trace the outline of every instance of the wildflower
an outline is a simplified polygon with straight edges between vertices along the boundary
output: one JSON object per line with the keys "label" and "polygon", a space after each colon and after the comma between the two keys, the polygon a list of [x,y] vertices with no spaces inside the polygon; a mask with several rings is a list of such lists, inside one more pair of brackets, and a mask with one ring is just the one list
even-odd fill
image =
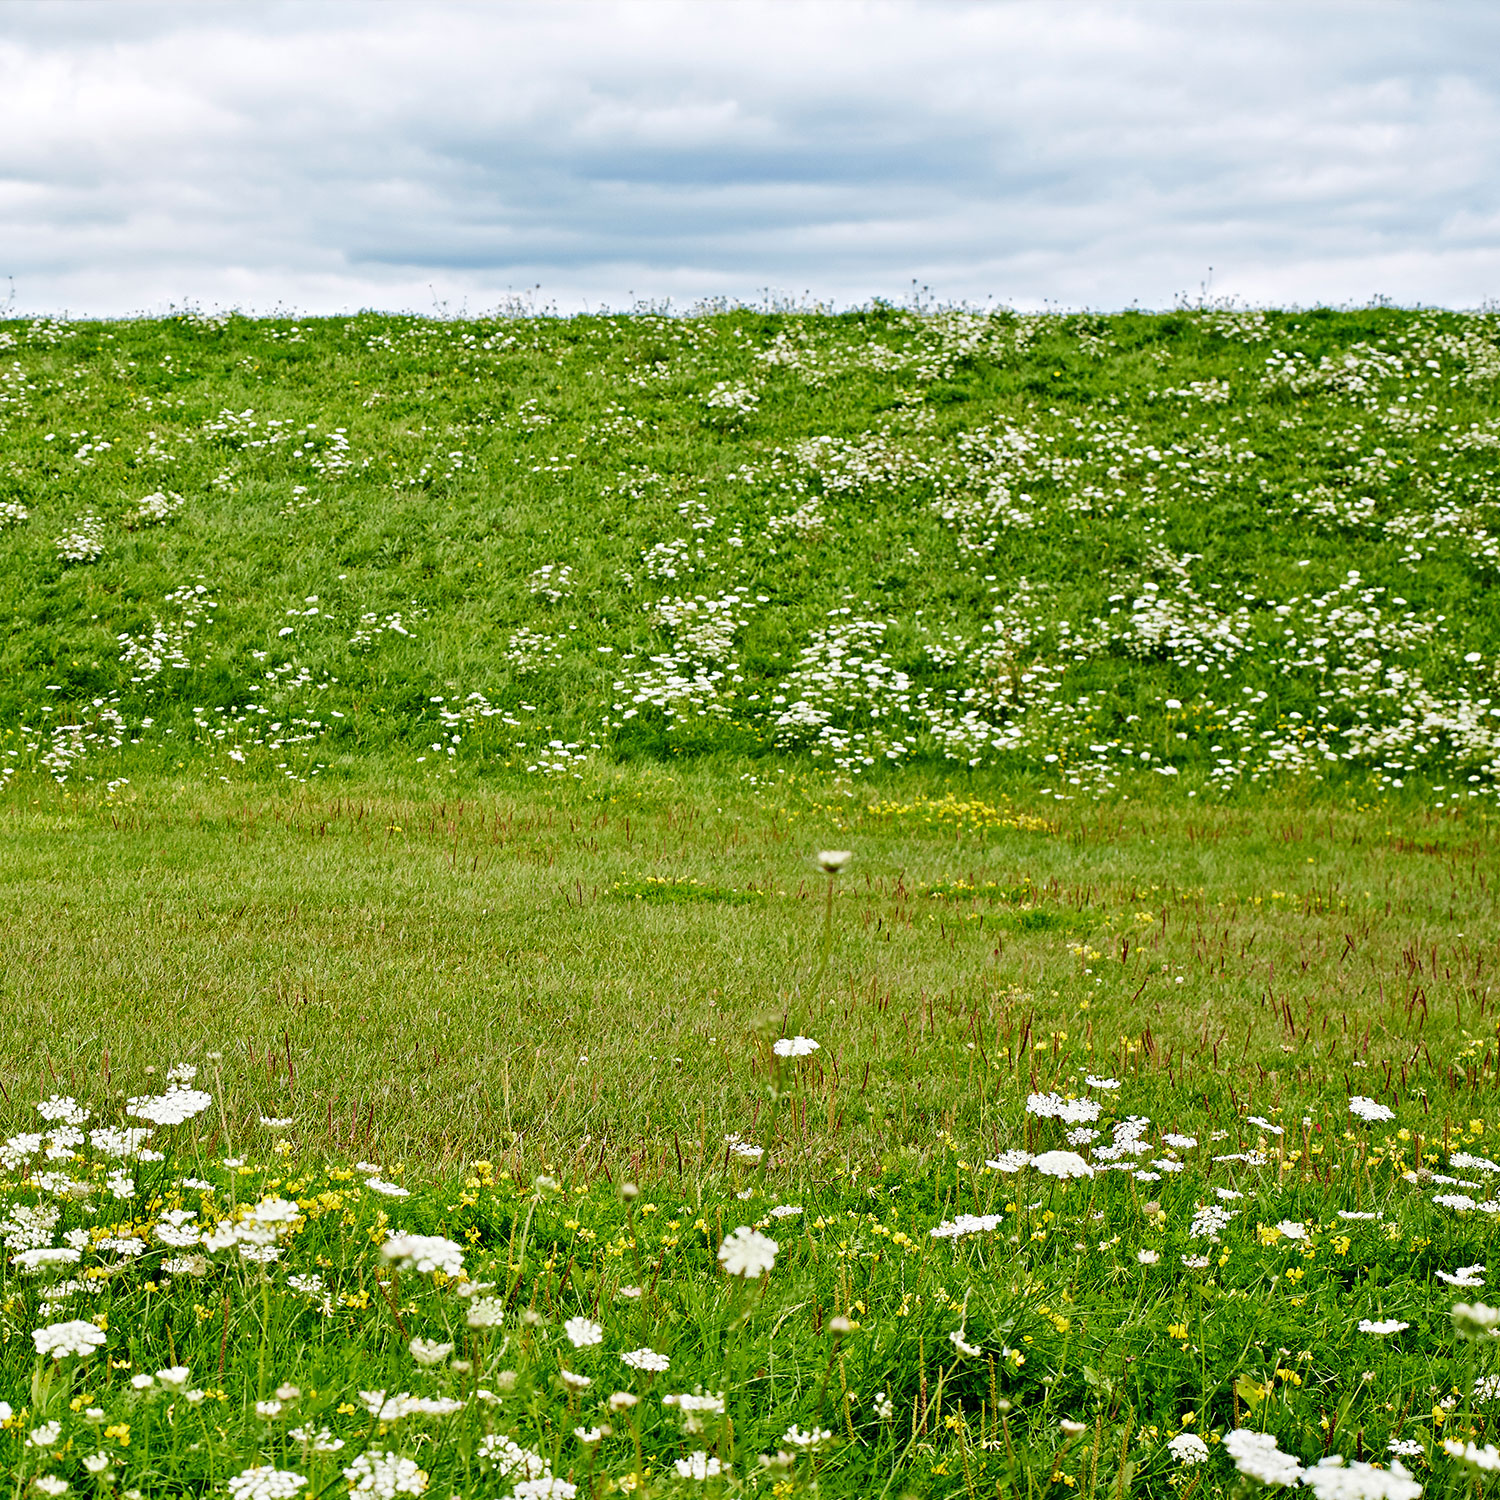
{"label": "wildflower", "polygon": [[795,1447],[806,1449],[814,1449],[827,1443],[832,1437],[831,1431],[815,1426],[809,1431],[804,1431],[794,1424],[784,1435],[784,1441]]}
{"label": "wildflower", "polygon": [[167,1126],[182,1123],[197,1116],[209,1108],[213,1102],[212,1095],[201,1090],[174,1087],[163,1096],[142,1096],[129,1099],[125,1112],[159,1126]]}
{"label": "wildflower", "polygon": [[56,1361],[71,1354],[83,1358],[92,1354],[106,1342],[106,1334],[93,1323],[82,1320],[71,1320],[34,1330],[32,1335],[38,1355],[51,1354]]}
{"label": "wildflower", "polygon": [[1001,1226],[1004,1221],[1003,1216],[998,1214],[981,1215],[961,1214],[953,1220],[946,1221],[929,1231],[930,1237],[956,1239],[975,1233],[992,1232]]}
{"label": "wildflower", "polygon": [[635,1406],[639,1399],[634,1393],[623,1391],[616,1391],[608,1398],[608,1405],[612,1411],[621,1412]]}
{"label": "wildflower", "polygon": [[271,1421],[280,1416],[284,1408],[281,1400],[267,1399],[255,1402],[256,1415],[265,1421]]}
{"label": "wildflower", "polygon": [[1483,1303],[1469,1304],[1460,1303],[1453,1307],[1452,1316],[1457,1336],[1467,1339],[1486,1339],[1495,1337],[1500,1324],[1500,1309],[1490,1307]]}
{"label": "wildflower", "polygon": [[1201,1270],[1207,1268],[1210,1262],[1208,1256],[1196,1256],[1182,1255],[1180,1259],[1183,1266],[1191,1270]]}
{"label": "wildflower", "polygon": [[872,1407],[878,1420],[883,1422],[893,1420],[895,1413],[894,1403],[885,1391],[877,1391],[872,1400]]}
{"label": "wildflower", "polygon": [[1194,1433],[1182,1432],[1169,1440],[1167,1447],[1181,1465],[1190,1466],[1203,1462],[1209,1458],[1209,1449],[1203,1439]]}
{"label": "wildflower", "polygon": [[1297,1483],[1303,1476],[1302,1467],[1296,1459],[1280,1450],[1273,1435],[1246,1429],[1235,1429],[1224,1437],[1223,1445],[1239,1472],[1249,1478],[1267,1486],[1278,1487]]}
{"label": "wildflower", "polygon": [[441,1236],[398,1234],[388,1239],[381,1252],[383,1258],[395,1264],[398,1269],[428,1273],[439,1270],[452,1277],[463,1275],[463,1247]]}
{"label": "wildflower", "polygon": [[1054,1150],[1041,1153],[1033,1158],[1031,1164],[1034,1169],[1047,1176],[1064,1179],[1094,1177],[1094,1169],[1078,1153],[1062,1150]]}
{"label": "wildflower", "polygon": [[817,854],[816,859],[820,869],[831,876],[839,874],[852,861],[853,855],[852,851],[838,851],[821,851]]}
{"label": "wildflower", "polygon": [[1302,1472],[1302,1483],[1312,1489],[1319,1500],[1418,1500],[1423,1489],[1398,1460],[1393,1462],[1388,1470],[1360,1462],[1346,1465],[1341,1455],[1330,1455]]}
{"label": "wildflower", "polygon": [[480,1459],[486,1466],[496,1469],[502,1476],[529,1479],[540,1478],[550,1474],[550,1467],[540,1453],[522,1446],[503,1434],[492,1434],[482,1439],[478,1450]]}
{"label": "wildflower", "polygon": [[77,1126],[86,1123],[91,1116],[91,1111],[69,1096],[61,1096],[54,1094],[45,1101],[38,1103],[36,1107],[38,1113],[46,1120]]}
{"label": "wildflower", "polygon": [[438,1364],[453,1352],[454,1346],[452,1342],[441,1342],[415,1337],[410,1341],[409,1350],[419,1365],[429,1366]]}
{"label": "wildflower", "polygon": [[688,1455],[675,1461],[675,1468],[678,1476],[687,1479],[701,1480],[720,1475],[728,1471],[718,1458],[710,1456],[702,1450],[697,1450]]}
{"label": "wildflower", "polygon": [[94,1474],[99,1474],[109,1467],[110,1459],[106,1453],[98,1452],[84,1457],[82,1461],[87,1472]]}
{"label": "wildflower", "polygon": [[577,1316],[565,1321],[564,1331],[574,1348],[582,1348],[601,1344],[603,1337],[603,1327],[583,1316]]}
{"label": "wildflower", "polygon": [[502,1299],[479,1297],[470,1302],[466,1315],[466,1322],[469,1327],[477,1329],[495,1327],[503,1322],[505,1313],[505,1304]]}
{"label": "wildflower", "polygon": [[153,1376],[147,1373],[141,1372],[132,1376],[130,1382],[133,1389],[140,1391],[149,1389],[155,1384]]}
{"label": "wildflower", "polygon": [[1449,1285],[1467,1288],[1483,1287],[1484,1283],[1482,1274],[1486,1268],[1482,1263],[1470,1266],[1461,1267],[1454,1273],[1448,1273],[1440,1270],[1435,1273],[1438,1279]]}
{"label": "wildflower", "polygon": [[1374,1123],[1388,1121],[1394,1118],[1394,1112],[1389,1108],[1368,1097],[1354,1096],[1349,1101],[1349,1109],[1352,1114],[1365,1121]]}
{"label": "wildflower", "polygon": [[718,1259],[728,1274],[754,1279],[772,1271],[779,1247],[777,1242],[747,1226],[739,1226],[724,1239],[718,1251]]}
{"label": "wildflower", "polygon": [[56,1442],[61,1433],[61,1424],[54,1420],[30,1431],[27,1441],[27,1446],[50,1446]]}
{"label": "wildflower", "polygon": [[11,1258],[11,1263],[23,1272],[32,1272],[44,1266],[75,1264],[81,1259],[81,1251],[75,1248],[48,1247],[44,1246],[25,1250]]}
{"label": "wildflower", "polygon": [[978,1357],[981,1353],[980,1349],[968,1343],[964,1338],[965,1330],[961,1328],[951,1332],[948,1336],[955,1349],[962,1357]]}
{"label": "wildflower", "polygon": [[344,1477],[350,1481],[350,1493],[354,1495],[368,1495],[380,1500],[393,1500],[400,1495],[419,1496],[426,1490],[429,1476],[412,1460],[385,1450],[369,1449],[357,1457],[351,1465],[343,1469]]}
{"label": "wildflower", "polygon": [[559,1372],[559,1377],[565,1386],[571,1389],[580,1390],[588,1388],[593,1383],[591,1378],[562,1367]]}
{"label": "wildflower", "polygon": [[1373,1334],[1379,1336],[1384,1336],[1403,1331],[1410,1326],[1408,1322],[1393,1319],[1376,1321],[1368,1319],[1361,1319],[1358,1325],[1358,1331]]}
{"label": "wildflower", "polygon": [[1067,1436],[1071,1438],[1079,1435],[1087,1430],[1087,1424],[1069,1419],[1061,1419],[1059,1423],[1060,1430]]}
{"label": "wildflower", "polygon": [[1425,1456],[1425,1448],[1421,1442],[1410,1439],[1391,1438],[1387,1445],[1387,1451],[1399,1457],[1420,1457]]}
{"label": "wildflower", "polygon": [[651,1373],[665,1372],[671,1365],[668,1357],[649,1348],[641,1348],[621,1354],[621,1361],[631,1368]]}
{"label": "wildflower", "polygon": [[264,1127],[274,1129],[282,1129],[292,1126],[294,1122],[292,1118],[269,1117],[261,1114],[259,1123]]}
{"label": "wildflower", "polygon": [[792,1038],[781,1038],[774,1043],[772,1049],[776,1056],[795,1058],[806,1056],[819,1049],[821,1044],[813,1039],[800,1035]]}
{"label": "wildflower", "polygon": [[388,1397],[384,1390],[358,1392],[368,1412],[382,1422],[390,1423],[411,1415],[446,1416],[463,1408],[463,1401],[453,1398],[440,1397],[434,1398],[415,1396],[407,1392]]}
{"label": "wildflower", "polygon": [[66,1493],[70,1487],[67,1481],[58,1476],[50,1475],[42,1475],[35,1478],[33,1482],[35,1489],[44,1495],[53,1496],[60,1496]]}
{"label": "wildflower", "polygon": [[1297,1221],[1283,1220],[1276,1226],[1282,1235],[1289,1239],[1298,1240],[1303,1240],[1307,1238],[1307,1232],[1305,1224]]}
{"label": "wildflower", "polygon": [[314,1453],[327,1454],[338,1451],[345,1446],[345,1440],[334,1436],[328,1427],[316,1429],[309,1425],[288,1430],[288,1437]]}
{"label": "wildflower", "polygon": [[995,1159],[987,1159],[985,1163],[987,1168],[1008,1175],[1013,1174],[1032,1162],[1031,1154],[1023,1150],[1012,1150],[1003,1153]]}
{"label": "wildflower", "polygon": [[[800,1215],[803,1211],[800,1205],[778,1205],[769,1210],[769,1217],[776,1219],[783,1219]],[[621,1286],[620,1290],[621,1294],[627,1294],[630,1289]],[[638,1293],[639,1289],[635,1289]]]}
{"label": "wildflower", "polygon": [[1098,1102],[1086,1098],[1066,1099],[1056,1093],[1028,1095],[1025,1112],[1039,1118],[1056,1118],[1069,1125],[1089,1124],[1097,1119],[1102,1108]]}
{"label": "wildflower", "polygon": [[1432,1200],[1441,1209],[1451,1209],[1457,1214],[1468,1214],[1480,1206],[1477,1199],[1473,1199],[1467,1193],[1435,1193]]}
{"label": "wildflower", "polygon": [[696,1394],[669,1394],[662,1397],[663,1406],[674,1406],[684,1413],[706,1413],[722,1415],[725,1411],[724,1394],[703,1394],[701,1388]]}
{"label": "wildflower", "polygon": [[578,1488],[572,1483],[555,1477],[550,1474],[517,1482],[512,1491],[511,1500],[574,1500]]}
{"label": "wildflower", "polygon": [[371,1176],[366,1179],[365,1186],[368,1190],[390,1197],[405,1197],[410,1195],[409,1190],[397,1184],[389,1182],[379,1177]]}
{"label": "wildflower", "polygon": [[604,1438],[611,1435],[613,1430],[607,1423],[586,1429],[580,1426],[573,1429],[574,1434],[580,1443],[586,1446],[594,1446]]}
{"label": "wildflower", "polygon": [[1486,1471],[1500,1471],[1500,1450],[1490,1443],[1480,1447],[1471,1442],[1467,1443],[1454,1439],[1445,1439],[1443,1445],[1444,1451],[1450,1456],[1479,1470]]}
{"label": "wildflower", "polygon": [[1108,1091],[1118,1090],[1121,1086],[1120,1080],[1109,1077],[1103,1077],[1088,1075],[1085,1080],[1087,1085],[1092,1088]]}
{"label": "wildflower", "polygon": [[1145,1265],[1151,1265],[1157,1263],[1160,1259],[1160,1253],[1156,1251],[1147,1249],[1143,1249],[1137,1252],[1137,1259],[1140,1264]]}

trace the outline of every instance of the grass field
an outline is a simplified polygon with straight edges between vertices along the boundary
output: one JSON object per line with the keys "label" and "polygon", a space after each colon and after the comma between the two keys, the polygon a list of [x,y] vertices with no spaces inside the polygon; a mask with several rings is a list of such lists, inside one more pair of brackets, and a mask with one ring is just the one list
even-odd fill
{"label": "grass field", "polygon": [[1213,1496],[1280,1479],[1331,1497],[1469,1494],[1497,1466],[1496,1314],[1481,1304],[1497,1226],[1493,614],[1494,319],[1392,310],[1030,319],[878,309],[853,318],[751,314],[451,323],[392,318],[4,326],[1,735],[0,1007],[0,1443],[16,1494],[370,1495]]}

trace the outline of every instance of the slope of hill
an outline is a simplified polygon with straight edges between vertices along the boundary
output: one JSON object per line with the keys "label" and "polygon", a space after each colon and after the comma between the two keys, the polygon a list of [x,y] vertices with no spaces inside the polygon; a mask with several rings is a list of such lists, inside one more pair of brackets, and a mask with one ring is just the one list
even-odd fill
{"label": "slope of hill", "polygon": [[754,763],[792,755],[851,776],[893,764],[1017,767],[1056,795],[1105,795],[1133,780],[1198,795],[1294,775],[1390,789],[1417,779],[1449,800],[1491,796],[1500,763],[1495,577],[1500,564],[1500,318],[1421,311],[1264,312],[1214,308],[1106,317],[877,309],[841,316],[754,313],[453,321],[371,315],[301,322],[191,316],[120,323],[0,324],[0,734],[7,779],[106,780],[179,764],[214,779],[355,773],[374,756],[407,769],[578,774],[590,759],[730,754]]}

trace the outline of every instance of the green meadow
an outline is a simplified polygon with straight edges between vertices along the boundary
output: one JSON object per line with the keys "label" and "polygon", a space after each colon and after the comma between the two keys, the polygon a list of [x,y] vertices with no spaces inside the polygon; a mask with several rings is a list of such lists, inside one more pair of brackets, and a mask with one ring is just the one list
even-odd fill
{"label": "green meadow", "polygon": [[0,1448],[20,1494],[299,1496],[1170,1496],[1298,1484],[1325,1498],[1470,1494],[1497,1466],[1496,1260],[1494,908],[1496,319],[1404,309],[1040,317],[877,307],[849,316],[722,309],[577,319],[164,320],[0,325],[0,763],[0,1112]]}

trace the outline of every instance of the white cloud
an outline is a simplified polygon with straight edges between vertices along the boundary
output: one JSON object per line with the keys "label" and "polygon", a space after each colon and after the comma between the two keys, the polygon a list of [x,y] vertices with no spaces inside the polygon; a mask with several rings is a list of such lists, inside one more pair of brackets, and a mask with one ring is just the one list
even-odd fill
{"label": "white cloud", "polygon": [[1362,301],[1374,295],[1466,306],[1500,294],[1500,10],[1485,3],[949,3],[671,3],[170,5],[13,3],[0,49],[0,274],[14,276],[18,309],[115,313],[185,302],[330,311],[361,306],[480,308],[535,284],[561,306],[781,290],[843,302],[904,295],[915,279],[943,298],[1095,306],[1164,305],[1213,274],[1214,291],[1265,301]]}

